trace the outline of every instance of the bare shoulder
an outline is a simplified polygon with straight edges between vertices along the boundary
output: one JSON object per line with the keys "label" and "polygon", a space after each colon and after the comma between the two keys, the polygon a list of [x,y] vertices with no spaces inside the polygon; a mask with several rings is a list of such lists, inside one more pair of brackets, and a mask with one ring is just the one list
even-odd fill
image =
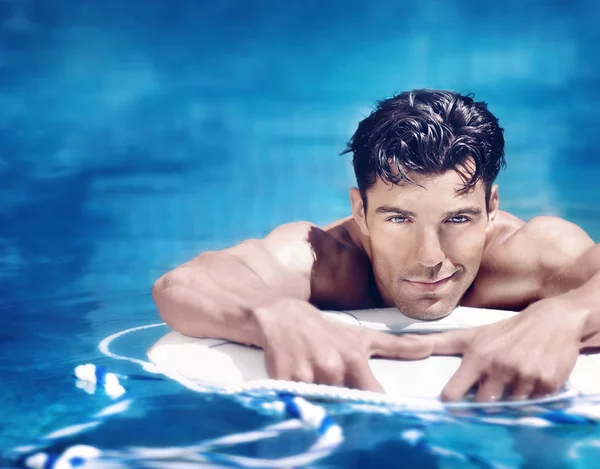
{"label": "bare shoulder", "polygon": [[494,223],[493,233],[484,253],[480,270],[471,290],[464,304],[482,307],[520,308],[546,295],[547,279],[560,270],[568,267],[595,244],[580,227],[563,219],[551,216],[537,216],[526,222],[505,212],[500,212]]}
{"label": "bare shoulder", "polygon": [[[575,224],[563,219],[552,216],[537,216],[526,222],[512,220],[508,223],[504,222],[503,229],[499,230],[503,233],[490,247],[491,253],[497,256],[506,256],[532,262],[541,267],[550,269],[559,268],[577,258],[594,245],[593,241],[585,231]],[[504,212],[507,216],[503,218],[508,221],[517,218]]]}
{"label": "bare shoulder", "polygon": [[271,253],[281,265],[292,268],[301,269],[312,269],[315,261],[334,260],[343,255],[353,252],[355,247],[345,227],[348,219],[341,219],[323,228],[307,221],[301,221],[284,224],[275,228],[263,239],[249,239],[225,251],[235,253],[257,249],[265,249]]}
{"label": "bare shoulder", "polygon": [[351,234],[350,226],[354,223],[351,218],[344,218],[322,228],[310,222],[300,221],[281,225],[268,234],[264,239],[247,240],[225,251],[232,254],[241,255],[245,258],[253,256],[261,256],[261,262],[254,262],[263,277],[271,274],[276,275],[279,269],[270,268],[261,255],[265,250],[277,265],[293,276],[300,276],[310,279],[310,301],[319,306],[334,308],[346,308],[363,307],[368,296],[369,286],[370,263],[368,257],[359,247]]}

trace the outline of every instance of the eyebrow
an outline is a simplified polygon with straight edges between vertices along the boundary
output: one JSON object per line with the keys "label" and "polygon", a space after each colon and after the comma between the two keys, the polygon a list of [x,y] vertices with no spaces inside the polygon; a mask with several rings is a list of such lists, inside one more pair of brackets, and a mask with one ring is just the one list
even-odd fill
{"label": "eyebrow", "polygon": [[[412,217],[417,218],[416,213],[397,207],[388,205],[384,205],[377,208],[375,212],[384,214],[387,213],[394,213],[407,218]],[[465,215],[478,216],[483,212],[479,207],[472,206],[470,207],[466,207],[444,213],[442,218],[449,218],[461,215]]]}

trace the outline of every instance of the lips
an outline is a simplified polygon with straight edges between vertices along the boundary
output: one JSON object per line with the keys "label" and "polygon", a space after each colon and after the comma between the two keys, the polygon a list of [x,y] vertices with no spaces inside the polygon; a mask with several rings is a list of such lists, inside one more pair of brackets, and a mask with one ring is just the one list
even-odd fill
{"label": "lips", "polygon": [[442,282],[451,277],[449,276],[438,280],[430,281],[432,280],[406,280],[413,283],[426,284],[434,284]]}
{"label": "lips", "polygon": [[450,278],[454,276],[454,273],[442,279],[431,281],[433,280],[405,280],[409,285],[419,291],[426,292],[433,292],[441,288],[447,284]]}

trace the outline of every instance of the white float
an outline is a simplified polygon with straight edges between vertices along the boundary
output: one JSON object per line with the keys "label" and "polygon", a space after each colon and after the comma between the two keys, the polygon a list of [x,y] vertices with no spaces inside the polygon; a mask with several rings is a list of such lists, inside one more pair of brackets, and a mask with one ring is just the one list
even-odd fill
{"label": "white float", "polygon": [[[169,332],[150,348],[147,356],[155,366],[170,377],[185,383],[192,383],[225,389],[267,387],[264,383],[268,379],[262,350],[220,339],[187,337],[177,332]],[[460,357],[435,356],[423,360],[407,361],[384,359],[371,359],[369,363],[376,377],[382,385],[386,395],[395,398],[437,398],[445,385],[460,364]],[[358,326],[396,334],[440,332],[489,324],[509,317],[517,313],[497,310],[460,307],[447,317],[434,321],[420,321],[406,317],[395,308],[360,310],[323,313],[329,317]],[[567,389],[583,395],[600,394],[600,354],[580,355],[568,382]],[[331,392],[331,396],[344,396],[343,392]]]}

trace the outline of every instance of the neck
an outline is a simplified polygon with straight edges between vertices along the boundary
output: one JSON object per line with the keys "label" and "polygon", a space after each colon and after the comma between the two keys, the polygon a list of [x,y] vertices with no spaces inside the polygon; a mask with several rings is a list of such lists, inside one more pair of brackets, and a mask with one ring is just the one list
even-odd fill
{"label": "neck", "polygon": [[364,235],[356,222],[352,220],[351,228],[347,231],[352,240],[353,244],[365,254],[369,258],[371,269],[370,268],[369,289],[371,297],[372,307],[394,307],[395,304],[390,296],[377,280],[374,274],[372,266],[372,250],[369,237]]}

